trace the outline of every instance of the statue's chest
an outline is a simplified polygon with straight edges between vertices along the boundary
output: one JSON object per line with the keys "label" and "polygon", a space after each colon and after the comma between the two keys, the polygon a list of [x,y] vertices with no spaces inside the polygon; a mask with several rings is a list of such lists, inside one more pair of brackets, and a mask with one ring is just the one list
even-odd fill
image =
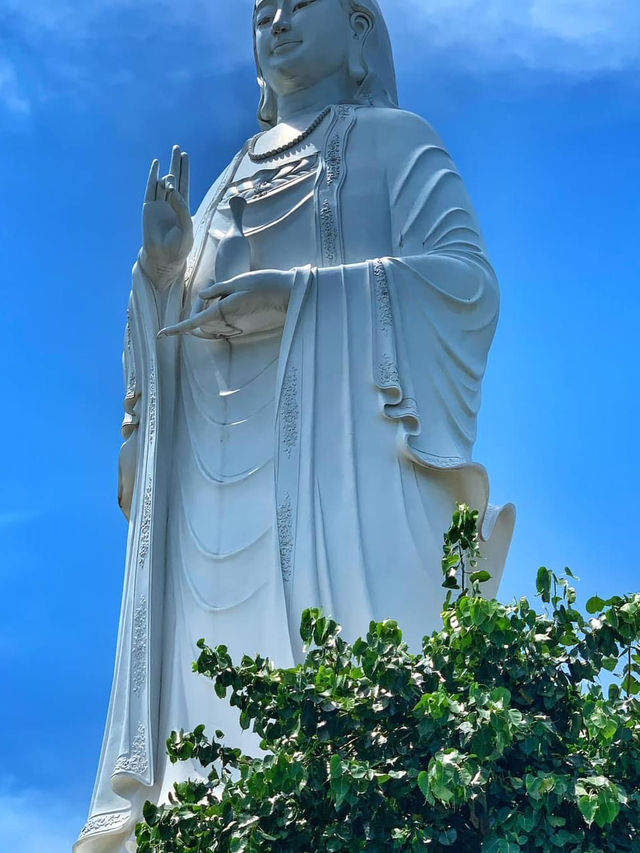
{"label": "statue's chest", "polygon": [[317,153],[295,161],[285,163],[277,168],[265,169],[238,178],[231,183],[220,202],[209,227],[200,275],[211,277],[218,243],[233,225],[229,201],[234,195],[241,195],[247,202],[243,220],[243,232],[250,242],[253,269],[284,269],[317,263],[317,245],[314,196],[321,166]]}

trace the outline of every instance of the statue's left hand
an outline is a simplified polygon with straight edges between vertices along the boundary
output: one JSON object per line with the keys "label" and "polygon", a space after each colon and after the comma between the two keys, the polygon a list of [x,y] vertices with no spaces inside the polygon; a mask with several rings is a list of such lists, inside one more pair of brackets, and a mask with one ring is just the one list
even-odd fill
{"label": "statue's left hand", "polygon": [[228,281],[208,286],[201,290],[195,302],[190,318],[160,331],[160,335],[174,335],[187,333],[206,338],[232,337],[237,335],[271,331],[283,326],[295,275],[295,270],[262,270],[246,273]]}

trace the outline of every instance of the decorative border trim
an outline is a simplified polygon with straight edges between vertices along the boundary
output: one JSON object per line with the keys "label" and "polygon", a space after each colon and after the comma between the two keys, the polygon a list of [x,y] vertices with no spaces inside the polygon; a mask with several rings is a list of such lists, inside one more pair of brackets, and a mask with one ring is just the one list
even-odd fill
{"label": "decorative border trim", "polygon": [[153,501],[153,480],[149,476],[144,495],[140,531],[140,537],[138,551],[138,558],[137,562],[140,569],[144,567],[148,555],[150,550]]}
{"label": "decorative border trim", "polygon": [[400,385],[399,371],[395,362],[390,355],[386,354],[381,357],[377,365],[377,375],[376,380],[379,387],[384,388],[394,388]]}
{"label": "decorative border trim", "polygon": [[117,760],[114,766],[113,775],[120,773],[130,773],[142,776],[148,771],[149,765],[146,747],[146,731],[143,724],[139,723],[136,735],[132,741],[130,755],[121,755]]}
{"label": "decorative border trim", "polygon": [[151,445],[155,441],[157,422],[157,392],[155,367],[153,364],[150,369],[148,387],[149,400],[148,427],[149,442]]}
{"label": "decorative border trim", "polygon": [[90,818],[81,831],[79,837],[80,840],[90,835],[112,831],[119,829],[125,826],[129,819],[129,812],[123,813],[115,813],[101,814]]}
{"label": "decorative border trim", "polygon": [[348,105],[341,105],[333,109],[332,124],[327,135],[323,153],[323,167],[317,189],[317,207],[319,214],[320,243],[322,254],[322,262],[324,266],[334,266],[342,262],[342,239],[340,219],[339,198],[341,188],[346,176],[345,153],[349,133],[355,122],[355,108]]}
{"label": "decorative border trim", "polygon": [[293,567],[292,558],[294,541],[293,534],[293,510],[290,496],[287,492],[277,510],[277,524],[278,532],[281,569],[283,580],[287,583],[291,581],[293,573]]}
{"label": "decorative border trim", "polygon": [[342,170],[342,156],[340,135],[336,132],[330,140],[327,146],[326,157],[326,182],[330,185],[340,178]]}
{"label": "decorative border trim", "polygon": [[290,366],[286,372],[281,395],[280,429],[281,441],[284,451],[289,459],[298,441],[300,409],[298,402],[298,372],[296,366]]}
{"label": "decorative border trim", "polygon": [[384,265],[380,259],[373,262],[373,270],[375,285],[375,295],[376,301],[378,326],[382,332],[388,332],[393,326],[393,314],[390,294],[387,276]]}
{"label": "decorative border trim", "polygon": [[148,608],[145,596],[141,596],[134,614],[133,625],[133,639],[131,657],[131,676],[132,692],[141,693],[147,683],[147,642],[148,620]]}
{"label": "decorative border trim", "polygon": [[135,395],[137,380],[134,354],[133,349],[133,344],[131,324],[132,323],[131,310],[129,307],[127,310],[127,318],[125,334],[125,347],[126,369],[127,374],[126,379],[126,384],[125,399],[133,399]]}

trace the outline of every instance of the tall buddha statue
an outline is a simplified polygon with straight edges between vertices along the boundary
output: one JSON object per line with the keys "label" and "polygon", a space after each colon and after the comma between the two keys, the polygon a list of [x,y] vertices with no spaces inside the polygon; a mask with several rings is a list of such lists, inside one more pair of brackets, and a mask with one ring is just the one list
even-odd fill
{"label": "tall buddha statue", "polygon": [[163,745],[172,730],[206,724],[209,730],[223,729],[230,744],[255,751],[254,734],[241,732],[235,710],[215,698],[208,682],[190,673],[200,636],[236,655],[261,653],[283,667],[301,660],[300,617],[304,607],[321,607],[341,624],[349,640],[367,631],[370,620],[397,619],[411,647],[438,625],[443,594],[440,562],[443,536],[458,501],[479,509],[483,555],[496,592],[513,530],[514,509],[491,507],[486,469],[472,460],[482,380],[498,316],[500,290],[466,188],[440,137],[422,118],[399,109],[390,38],[377,0],[258,0],[253,11],[253,37],[260,96],[258,115],[261,132],[245,143],[206,195],[192,219],[189,207],[189,159],[176,146],[166,177],[152,163],[143,210],[143,246],[134,268],[124,353],[126,391],[119,501],[129,521],[126,573],[112,696],[90,817],[75,847],[76,853],[122,853],[136,849],[132,834],[145,800],[164,801],[174,782],[199,768],[169,764]]}

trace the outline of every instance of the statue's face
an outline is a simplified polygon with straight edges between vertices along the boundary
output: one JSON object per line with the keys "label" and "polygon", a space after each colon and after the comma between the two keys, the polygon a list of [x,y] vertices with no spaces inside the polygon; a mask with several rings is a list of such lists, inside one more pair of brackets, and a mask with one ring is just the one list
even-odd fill
{"label": "statue's face", "polygon": [[276,94],[285,94],[308,87],[348,66],[349,40],[353,35],[346,4],[339,0],[257,0],[254,18],[257,56],[264,79]]}

